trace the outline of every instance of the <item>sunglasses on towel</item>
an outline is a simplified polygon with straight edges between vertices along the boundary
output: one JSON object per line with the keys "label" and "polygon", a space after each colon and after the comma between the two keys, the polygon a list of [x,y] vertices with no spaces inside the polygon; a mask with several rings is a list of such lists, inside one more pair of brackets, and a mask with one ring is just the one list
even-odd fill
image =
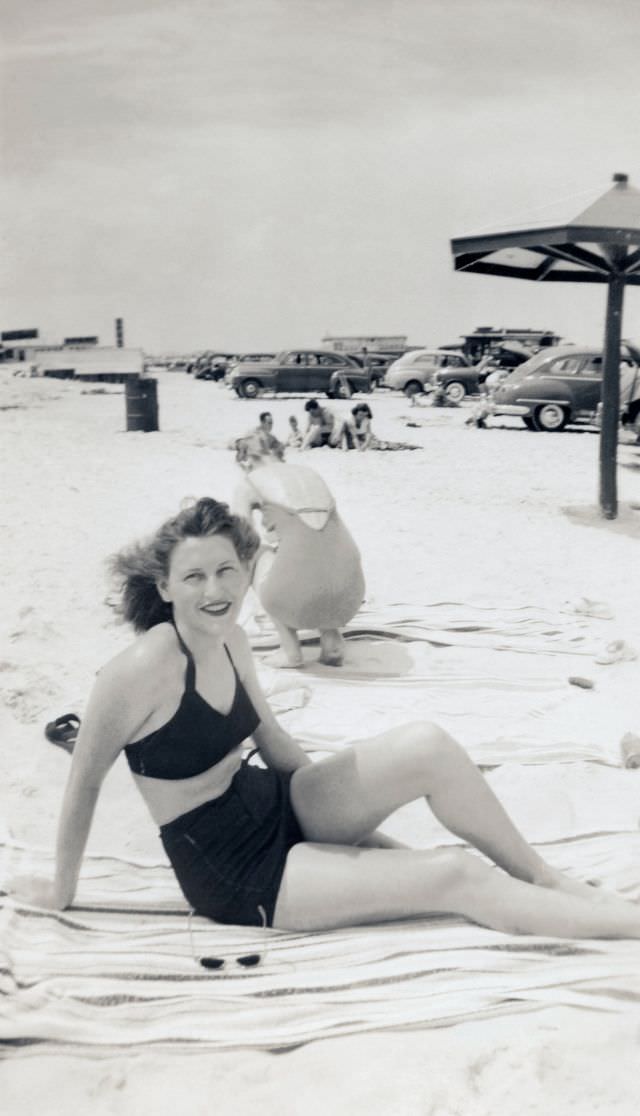
{"label": "sunglasses on towel", "polygon": [[[188,919],[188,927],[192,957],[202,967],[208,970],[220,971],[225,967],[227,960],[223,957],[212,955],[199,956],[196,952],[194,943],[192,927],[192,917],[195,912],[190,909]],[[253,968],[261,964],[265,957],[265,953],[251,953],[233,958],[234,962],[243,968]],[[263,907],[259,905],[258,910],[262,923],[262,930],[266,933],[267,925],[266,913]]]}

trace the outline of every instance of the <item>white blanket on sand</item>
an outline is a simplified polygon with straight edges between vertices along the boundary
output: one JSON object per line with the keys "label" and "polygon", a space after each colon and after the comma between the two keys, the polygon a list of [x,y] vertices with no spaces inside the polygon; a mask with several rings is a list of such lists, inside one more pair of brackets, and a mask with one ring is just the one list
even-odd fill
{"label": "white blanket on sand", "polygon": [[[511,608],[445,603],[419,608],[395,605],[381,613],[363,609],[346,629],[346,660],[339,670],[318,663],[317,636],[303,632],[305,668],[299,672],[270,670],[267,656],[260,677],[286,727],[312,750],[331,751],[374,731],[381,732],[404,721],[426,718],[437,722],[459,739],[481,766],[492,766],[516,758],[519,763],[589,760],[616,766],[621,764],[620,739],[628,731],[638,731],[637,713],[640,667],[637,661],[604,666],[594,663],[597,652],[616,636],[615,624],[569,612],[555,614],[526,605]],[[274,632],[268,626],[247,625],[257,655],[276,645]],[[574,684],[576,679],[592,682],[591,689]]]}
{"label": "white blanket on sand", "polygon": [[[52,1047],[86,1053],[150,1044],[206,1049],[286,1049],[315,1039],[392,1028],[448,1025],[463,1020],[566,1004],[607,1013],[636,1012],[640,1001],[638,942],[576,942],[506,936],[447,917],[305,935],[225,926],[197,918],[192,921],[195,952],[226,957],[223,971],[204,970],[192,956],[186,906],[159,846],[157,857],[87,855],[75,906],[65,913],[46,912],[3,898],[0,921],[0,1038],[22,1057]],[[297,673],[260,669],[274,706],[313,751],[330,752],[349,740],[417,716],[444,722],[489,771],[488,779],[524,833],[554,865],[640,900],[640,772],[620,767],[619,735],[634,728],[631,700],[638,692],[635,662],[599,668],[593,658],[609,633],[575,617],[552,618],[532,609],[504,611],[438,605],[416,617],[400,607],[383,616],[361,614],[349,628],[346,665],[338,670],[314,664],[317,651],[309,636],[307,668]],[[417,801],[390,818],[386,830],[418,848],[456,842]],[[29,847],[8,829],[0,835],[0,882],[18,872],[51,872],[52,852]],[[264,959],[256,969],[242,969],[233,958],[257,950]],[[593,679],[594,690],[574,688],[567,679],[575,674]],[[269,647],[270,634],[262,628],[251,641]]]}
{"label": "white blanket on sand", "polygon": [[[7,902],[2,912],[0,1039],[24,1056],[49,1046],[82,1052],[147,1045],[184,1044],[201,1049],[286,1049],[312,1040],[390,1028],[445,1025],[481,1017],[535,1010],[551,1005],[572,1006],[605,1013],[636,1012],[640,1003],[640,971],[637,942],[576,942],[508,936],[446,918],[308,934],[223,927],[198,918],[192,921],[196,955],[214,954],[228,959],[222,972],[201,969],[191,954],[186,911],[168,867],[134,864],[102,858],[88,858],[76,907],[63,914],[45,912]],[[635,898],[640,898],[640,837],[639,833],[585,838],[545,847],[547,859],[584,876],[595,875]],[[51,867],[43,854],[5,847],[6,859],[19,869]],[[242,969],[233,958],[256,950],[264,961],[256,969]]]}

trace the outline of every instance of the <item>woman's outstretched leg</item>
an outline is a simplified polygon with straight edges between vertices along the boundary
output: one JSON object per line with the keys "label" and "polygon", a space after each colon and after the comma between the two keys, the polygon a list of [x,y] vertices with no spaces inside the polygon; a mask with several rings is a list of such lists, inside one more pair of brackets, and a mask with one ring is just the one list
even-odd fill
{"label": "woman's outstretched leg", "polygon": [[454,914],[501,932],[569,938],[640,938],[640,909],[614,896],[606,903],[593,903],[583,897],[522,882],[491,866],[477,856],[457,848],[433,851],[370,849],[302,843],[290,850],[273,919],[275,928],[306,931],[383,922],[431,915]]}
{"label": "woman's outstretched leg", "polygon": [[291,787],[293,805],[305,835],[311,841],[354,844],[378,827],[394,810],[424,795],[436,816],[447,829],[485,854],[512,876],[525,882],[563,889],[588,896],[595,890],[578,881],[571,880],[550,867],[527,842],[509,817],[482,774],[460,745],[435,724],[419,721],[382,734],[366,742],[359,742],[330,759],[302,768],[294,774]]}

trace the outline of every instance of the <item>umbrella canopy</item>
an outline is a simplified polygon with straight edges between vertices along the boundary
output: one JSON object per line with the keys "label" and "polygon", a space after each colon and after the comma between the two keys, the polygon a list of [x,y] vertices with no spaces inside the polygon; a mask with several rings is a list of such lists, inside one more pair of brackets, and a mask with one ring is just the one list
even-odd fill
{"label": "umbrella canopy", "polygon": [[617,435],[619,416],[619,368],[623,293],[625,284],[640,285],[640,191],[629,185],[627,174],[615,174],[613,187],[583,212],[569,222],[458,238],[451,241],[455,270],[543,282],[606,283],[608,288],[603,377],[603,408],[600,447],[600,501],[603,514],[609,519],[617,515],[616,474]]}

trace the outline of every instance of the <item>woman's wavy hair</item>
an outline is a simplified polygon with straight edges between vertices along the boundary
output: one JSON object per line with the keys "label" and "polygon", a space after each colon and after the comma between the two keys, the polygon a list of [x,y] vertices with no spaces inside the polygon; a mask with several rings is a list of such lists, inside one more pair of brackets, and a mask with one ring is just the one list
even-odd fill
{"label": "woman's wavy hair", "polygon": [[248,565],[256,553],[260,544],[259,536],[247,520],[231,513],[228,505],[205,496],[182,510],[174,517],[166,521],[151,538],[122,549],[109,560],[110,570],[118,586],[121,598],[118,611],[139,632],[146,631],[158,624],[172,619],[172,605],[162,600],[156,584],[168,576],[171,556],[177,544],[189,537],[197,538],[221,535],[230,540],[241,562]]}

